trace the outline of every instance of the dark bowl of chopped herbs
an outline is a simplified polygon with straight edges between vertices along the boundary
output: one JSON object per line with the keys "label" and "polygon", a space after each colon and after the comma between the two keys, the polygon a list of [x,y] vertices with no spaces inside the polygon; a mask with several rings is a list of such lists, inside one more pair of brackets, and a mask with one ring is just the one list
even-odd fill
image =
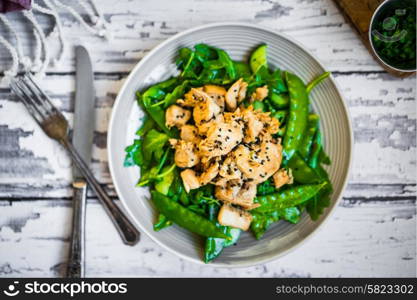
{"label": "dark bowl of chopped herbs", "polygon": [[395,70],[403,72],[412,72],[416,71],[416,0],[387,0],[380,5],[375,11],[370,23],[369,35],[370,43],[375,54],[385,65]]}

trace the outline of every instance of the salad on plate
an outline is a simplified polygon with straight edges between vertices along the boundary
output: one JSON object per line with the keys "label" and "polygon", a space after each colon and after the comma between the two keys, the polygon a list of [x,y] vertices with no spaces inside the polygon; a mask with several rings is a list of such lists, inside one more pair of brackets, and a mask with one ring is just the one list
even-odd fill
{"label": "salad on plate", "polygon": [[176,224],[205,238],[204,261],[209,262],[218,256],[223,249],[237,243],[241,232],[251,230],[256,239],[260,239],[272,224],[281,220],[293,223],[298,223],[304,210],[315,221],[330,203],[332,184],[323,165],[330,165],[330,159],[324,151],[319,123],[321,118],[310,109],[309,92],[330,74],[326,72],[306,85],[296,74],[278,69],[272,70],[267,62],[267,45],[261,45],[252,52],[248,62],[234,61],[224,50],[204,44],[196,44],[193,49],[181,48],[176,63],[180,71],[179,75],[137,92],[137,102],[147,116],[136,133],[137,137],[126,149],[125,166],[137,166],[141,169],[137,187],[149,186],[152,200],[158,213],[154,226],[155,232]]}

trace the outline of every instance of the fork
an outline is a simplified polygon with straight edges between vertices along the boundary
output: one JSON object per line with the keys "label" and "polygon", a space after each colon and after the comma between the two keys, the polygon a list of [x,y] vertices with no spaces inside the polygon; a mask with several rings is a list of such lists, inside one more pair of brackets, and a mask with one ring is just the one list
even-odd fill
{"label": "fork", "polygon": [[117,205],[113,202],[95,178],[68,138],[68,134],[69,128],[68,123],[64,117],[51,102],[49,97],[38,86],[29,72],[25,74],[14,78],[11,83],[11,90],[18,96],[34,119],[48,136],[62,144],[66,149],[81,172],[101,202],[110,218],[119,232],[124,243],[133,246],[138,242],[140,233],[133,225]]}

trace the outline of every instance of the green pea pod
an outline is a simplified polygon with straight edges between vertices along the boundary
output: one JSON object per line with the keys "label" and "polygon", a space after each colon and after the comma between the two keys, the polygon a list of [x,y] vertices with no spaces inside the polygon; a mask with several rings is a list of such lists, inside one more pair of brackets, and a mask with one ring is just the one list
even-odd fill
{"label": "green pea pod", "polygon": [[319,129],[318,131],[317,131],[312,144],[312,147],[310,156],[308,160],[308,165],[312,168],[316,168],[318,164],[319,157],[321,150],[322,146],[321,141],[321,133]]}
{"label": "green pea pod", "polygon": [[297,76],[291,73],[287,72],[285,74],[290,96],[290,110],[283,142],[283,151],[286,161],[290,159],[298,148],[304,134],[307,122],[309,103],[307,91],[303,81]]}
{"label": "green pea pod", "polygon": [[252,213],[253,219],[251,223],[251,227],[250,227],[255,236],[255,238],[259,240],[264,234],[270,226],[271,225],[279,220],[280,220],[280,214],[278,211],[274,211],[270,213]]}
{"label": "green pea pod", "polygon": [[153,227],[154,231],[159,231],[164,228],[171,226],[173,224],[172,221],[168,220],[168,219],[165,215],[161,214],[159,214],[157,221],[154,225]]}
{"label": "green pea pod", "polygon": [[268,45],[264,44],[260,46],[254,51],[253,52],[250,57],[250,67],[252,71],[252,73],[257,73],[258,70],[263,66],[263,67],[267,67],[267,46]]}
{"label": "green pea pod", "polygon": [[271,104],[277,109],[284,109],[289,107],[290,101],[289,95],[285,93],[279,94],[272,92],[269,99],[270,99]]}
{"label": "green pea pod", "polygon": [[315,169],[311,168],[300,155],[299,155],[297,151],[288,162],[287,167],[291,169],[295,181],[299,183],[306,184],[317,183],[321,181],[320,177],[317,173]]}
{"label": "green pea pod", "polygon": [[303,159],[308,159],[315,135],[318,129],[320,117],[316,114],[309,114],[308,117],[308,121],[306,131],[302,140],[299,147],[299,153]]}
{"label": "green pea pod", "polygon": [[301,215],[301,211],[296,207],[290,207],[279,211],[275,211],[267,213],[252,213],[253,219],[251,223],[251,229],[257,239],[260,239],[271,225],[276,222],[280,220],[285,220],[294,224],[299,222]]}
{"label": "green pea pod", "polygon": [[328,182],[324,182],[319,184],[314,184],[302,185],[293,187],[274,193],[263,196],[255,197],[255,203],[261,204],[261,206],[251,211],[258,213],[262,213],[275,211],[280,210],[298,205],[310,199],[316,195]]}
{"label": "green pea pod", "polygon": [[310,93],[312,89],[320,83],[325,79],[330,76],[331,73],[330,72],[326,72],[315,78],[311,81],[309,82],[306,89],[307,89],[307,93]]}
{"label": "green pea pod", "polygon": [[152,199],[159,212],[165,215],[168,219],[182,227],[190,231],[202,236],[209,237],[214,237],[221,238],[230,239],[230,237],[224,233],[214,223],[195,213],[182,206],[182,205],[174,201],[162,194],[156,191],[151,191]]}

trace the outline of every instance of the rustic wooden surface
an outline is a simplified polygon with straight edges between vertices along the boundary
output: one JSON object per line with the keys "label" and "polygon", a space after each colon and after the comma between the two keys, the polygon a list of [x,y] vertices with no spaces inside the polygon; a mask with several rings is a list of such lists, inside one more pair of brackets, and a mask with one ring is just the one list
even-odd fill
{"label": "rustic wooden surface", "polygon": [[[416,77],[399,79],[387,74],[372,58],[331,0],[213,0],[209,1],[195,0],[168,1],[148,0],[129,1],[99,0],[99,6],[111,24],[112,40],[108,42],[88,34],[71,18],[65,15],[64,30],[68,41],[72,44],[82,43],[89,49],[94,63],[97,95],[96,113],[97,119],[93,157],[93,168],[100,181],[115,195],[107,167],[106,139],[107,125],[114,99],[130,70],[150,49],[168,37],[190,27],[216,21],[240,21],[263,25],[287,34],[301,42],[322,61],[333,74],[341,87],[351,113],[355,139],[353,168],[348,187],[339,206],[326,225],[305,244],[279,260],[255,267],[236,269],[217,269],[184,261],[161,248],[144,235],[135,248],[123,246],[103,210],[91,193],[87,209],[87,276],[206,276],[238,277],[361,276],[416,276]],[[71,162],[60,146],[46,137],[6,87],[2,86],[0,93],[0,276],[7,277],[42,276],[60,276],[67,257],[71,215]],[[42,85],[52,96],[54,102],[71,121],[74,97],[74,67],[73,54],[70,50],[62,65],[49,68]],[[28,27],[17,13],[10,15],[20,35],[25,36],[24,46],[28,54],[33,43]],[[10,62],[6,50],[0,49],[0,70],[4,70]],[[41,16],[42,26],[47,29],[51,21]],[[9,36],[4,28],[0,26],[0,35]],[[57,42],[50,40],[52,46]]]}

